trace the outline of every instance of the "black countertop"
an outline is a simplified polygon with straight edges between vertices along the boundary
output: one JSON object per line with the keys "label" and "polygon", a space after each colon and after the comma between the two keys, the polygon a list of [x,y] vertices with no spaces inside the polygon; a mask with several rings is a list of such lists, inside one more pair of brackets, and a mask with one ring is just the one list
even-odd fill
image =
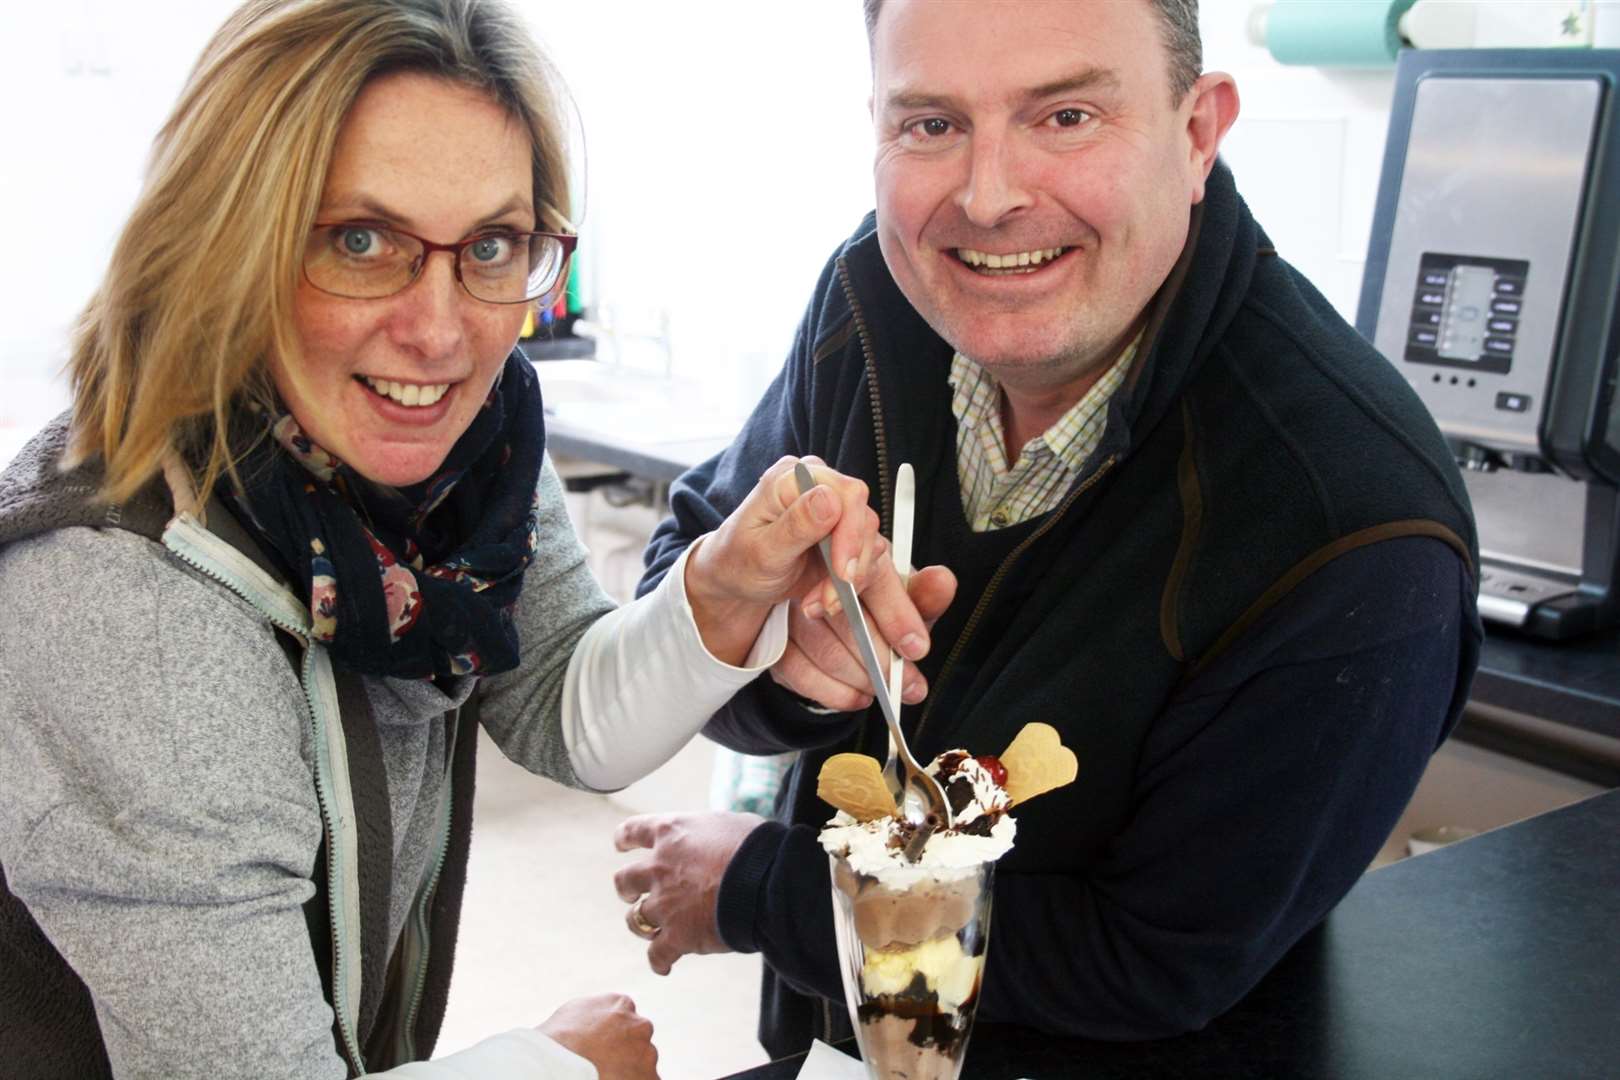
{"label": "black countertop", "polygon": [[1620,630],[1559,642],[1545,642],[1487,623],[1487,637],[1472,692],[1472,699],[1505,709],[1550,720],[1608,737],[1620,738]]}
{"label": "black countertop", "polygon": [[[1013,1026],[980,1024],[973,1034],[963,1075],[970,1080],[1013,1080],[1020,1077],[1319,1077],[1339,1080],[1620,1076],[1620,790],[1368,873],[1319,928],[1302,940],[1246,999],[1199,1033],[1154,1042],[1110,1043],[1054,1038]],[[736,1075],[747,1080],[793,1080],[801,1064],[794,1057]]]}
{"label": "black countertop", "polygon": [[1487,623],[1487,636],[1465,714],[1453,737],[1606,787],[1620,787],[1620,632],[1613,631],[1560,642],[1542,641]]}

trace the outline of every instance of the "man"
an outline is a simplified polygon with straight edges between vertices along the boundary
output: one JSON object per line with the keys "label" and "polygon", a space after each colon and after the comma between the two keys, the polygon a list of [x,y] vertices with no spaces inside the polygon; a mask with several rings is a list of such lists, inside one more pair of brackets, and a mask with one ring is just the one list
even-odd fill
{"label": "man", "polygon": [[[953,746],[994,754],[1029,720],[1053,723],[1080,759],[1079,781],[1018,810],[1018,841],[997,869],[995,918],[978,1015],[1078,1036],[1131,1040],[1195,1030],[1232,1005],[1344,895],[1378,850],[1464,702],[1482,637],[1474,604],[1475,534],[1459,475],[1434,425],[1400,378],[1269,245],[1215,155],[1239,108],[1232,78],[1200,71],[1195,0],[1025,0],[991,3],[867,0],[873,66],[877,209],[827,266],[787,364],[734,446],[675,485],[671,518],[651,540],[645,589],[739,500],[750,478],[781,454],[812,455],[867,483],[887,525],[893,470],[905,460],[918,467],[917,561],[950,567],[930,570],[911,592],[920,612],[939,619],[907,694],[906,726],[919,759]],[[663,972],[684,952],[759,950],[767,962],[760,1036],[773,1055],[845,1033],[824,855],[814,836],[831,811],[813,794],[819,764],[837,750],[884,755],[884,728],[838,626],[814,599],[790,613],[793,648],[707,725],[711,737],[745,753],[803,748],[771,823],[740,815],[683,815],[626,821],[619,844],[652,849],[616,879],[626,901],[638,898],[652,965]]]}

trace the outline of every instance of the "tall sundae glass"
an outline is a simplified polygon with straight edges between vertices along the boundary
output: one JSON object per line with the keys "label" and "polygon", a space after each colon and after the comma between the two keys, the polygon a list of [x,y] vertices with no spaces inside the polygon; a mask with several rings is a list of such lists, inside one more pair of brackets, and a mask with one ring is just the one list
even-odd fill
{"label": "tall sundae glass", "polygon": [[917,1080],[955,1080],[959,1076],[974,1017],[989,929],[994,862],[981,863],[953,880],[923,879],[903,888],[854,872],[846,859],[831,854],[835,920],[846,1001],[862,1056],[872,1077]]}
{"label": "tall sundae glass", "polygon": [[1048,725],[1031,724],[1000,757],[973,757],[959,749],[943,753],[927,767],[945,790],[953,814],[951,825],[933,832],[918,849],[915,827],[899,817],[874,759],[856,754],[835,755],[822,768],[817,792],[839,809],[819,837],[829,856],[835,926],[846,1003],[868,1073],[874,1080],[955,1080],[960,1076],[981,986],[988,945],[996,860],[1011,848],[1017,824],[1007,811],[1016,803],[1074,779],[1075,759]]}

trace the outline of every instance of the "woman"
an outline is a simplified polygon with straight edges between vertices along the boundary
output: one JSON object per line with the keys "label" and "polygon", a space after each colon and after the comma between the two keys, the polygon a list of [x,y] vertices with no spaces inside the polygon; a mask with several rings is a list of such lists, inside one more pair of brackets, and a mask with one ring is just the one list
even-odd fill
{"label": "woman", "polygon": [[[825,486],[801,495],[783,461],[654,594],[616,612],[590,577],[543,449],[543,415],[533,370],[512,350],[528,305],[555,293],[568,257],[566,166],[547,69],[510,14],[478,0],[253,0],[217,32],[157,140],[148,181],[74,342],[74,407],[24,451],[0,485],[0,909],[0,1036],[9,1075],[335,1077],[387,1070],[394,1076],[652,1076],[651,1026],[615,995],[566,1004],[536,1031],[509,1032],[428,1065],[446,995],[468,838],[475,725],[480,722],[509,757],[555,780],[602,791],[622,786],[666,760],[720,703],[781,655],[780,601],[826,585],[811,548],[829,532],[838,564],[893,590],[863,486],[824,470]],[[910,609],[882,626],[890,640],[925,629]]]}

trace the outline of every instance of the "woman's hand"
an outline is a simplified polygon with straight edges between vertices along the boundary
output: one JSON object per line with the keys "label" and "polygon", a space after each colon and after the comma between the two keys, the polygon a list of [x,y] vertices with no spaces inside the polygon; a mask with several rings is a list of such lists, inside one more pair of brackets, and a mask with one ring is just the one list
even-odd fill
{"label": "woman's hand", "polygon": [[887,543],[879,532],[878,515],[867,505],[868,491],[864,482],[838,474],[813,457],[804,458],[819,484],[807,493],[801,493],[792,469],[799,459],[784,457],[767,471],[744,502],[712,533],[698,541],[687,561],[685,587],[703,642],[712,655],[730,664],[740,664],[748,654],[772,607],[783,600],[800,598],[823,607],[837,602],[816,545],[824,536],[830,539],[833,564],[864,595],[872,598],[870,614],[883,640],[898,642],[905,657],[915,660],[927,654],[927,627],[886,557]]}
{"label": "woman's hand", "polygon": [[567,1049],[591,1062],[597,1069],[599,1080],[657,1080],[657,1051],[651,1040],[653,1024],[637,1013],[633,1001],[625,995],[610,993],[571,1000],[560,1007],[537,1029]]}

